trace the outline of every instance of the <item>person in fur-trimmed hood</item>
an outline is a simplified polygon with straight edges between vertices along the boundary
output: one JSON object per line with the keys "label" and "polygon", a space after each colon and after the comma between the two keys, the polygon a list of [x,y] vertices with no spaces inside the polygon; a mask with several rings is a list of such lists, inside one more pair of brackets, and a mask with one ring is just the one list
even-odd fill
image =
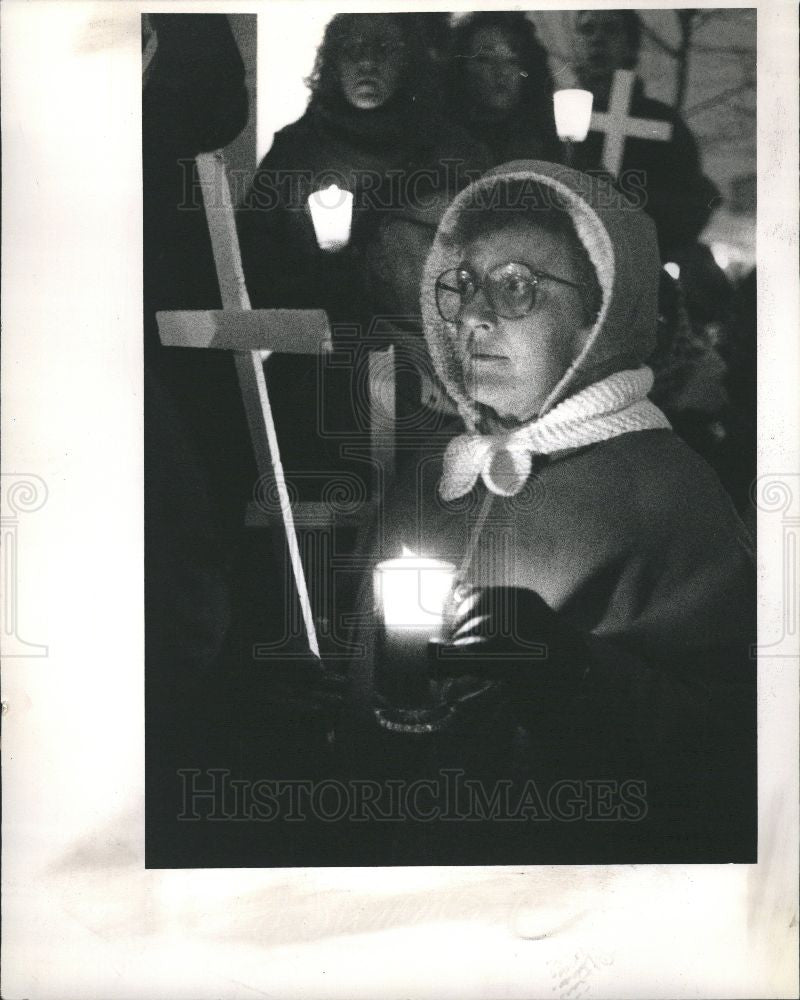
{"label": "person in fur-trimmed hood", "polygon": [[[436,749],[425,767],[452,766],[495,782],[506,776],[535,781],[544,802],[549,789],[572,782],[573,822],[490,824],[482,839],[467,821],[465,841],[443,823],[441,862],[526,863],[541,861],[743,861],[755,859],[755,574],[750,540],[713,471],[674,434],[662,412],[647,399],[653,376],[644,361],[654,350],[659,260],[653,223],[610,184],[551,163],[519,160],[491,171],[454,198],[440,225],[423,277],[421,305],[426,337],[435,368],[464,425],[416,455],[388,493],[376,559],[399,556],[402,544],[460,567],[444,641],[429,658],[430,702],[410,710],[373,646],[352,664],[356,709],[345,727],[372,761],[395,762],[433,733]],[[640,810],[622,808],[631,789],[641,794]],[[411,851],[410,864],[432,860]],[[602,786],[605,806],[591,796]]]}

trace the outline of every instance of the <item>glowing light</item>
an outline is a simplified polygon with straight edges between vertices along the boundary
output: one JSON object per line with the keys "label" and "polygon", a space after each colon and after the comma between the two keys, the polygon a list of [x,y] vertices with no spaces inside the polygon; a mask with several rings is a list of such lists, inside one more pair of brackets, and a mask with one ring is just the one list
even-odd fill
{"label": "glowing light", "polygon": [[555,92],[553,96],[556,127],[559,138],[563,141],[581,142],[585,140],[590,126],[593,100],[591,91],[579,89],[563,89]]}
{"label": "glowing light", "polygon": [[731,261],[731,248],[723,243],[713,242],[710,247],[714,260],[721,269],[726,270],[730,267]]}
{"label": "glowing light", "polygon": [[445,603],[452,587],[455,569],[451,563],[417,555],[404,545],[402,557],[383,561],[374,568],[374,587],[376,607],[382,611],[384,622],[388,630],[425,630],[433,637],[440,630]]}
{"label": "glowing light", "polygon": [[327,188],[313,193],[308,197],[308,205],[311,215],[317,241],[321,250],[336,251],[347,245],[350,239],[352,215],[353,196],[351,192],[342,190],[337,185],[333,184]]}
{"label": "glowing light", "polygon": [[664,269],[675,281],[679,280],[681,271],[679,265],[675,262],[670,262],[664,263]]}

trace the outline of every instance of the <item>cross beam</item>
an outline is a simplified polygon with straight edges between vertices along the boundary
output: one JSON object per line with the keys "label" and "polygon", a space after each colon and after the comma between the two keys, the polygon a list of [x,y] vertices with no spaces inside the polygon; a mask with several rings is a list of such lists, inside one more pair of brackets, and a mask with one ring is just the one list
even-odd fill
{"label": "cross beam", "polygon": [[[171,347],[210,348],[232,350],[259,473],[273,472],[296,586],[311,651],[319,657],[316,631],[295,529],[296,522],[315,527],[338,520],[349,524],[354,516],[335,517],[327,505],[316,503],[291,505],[284,475],[264,372],[264,362],[271,353],[316,354],[331,351],[332,337],[325,310],[251,309],[244,278],[230,193],[223,157],[218,152],[198,155],[197,165],[223,306],[221,310],[191,311],[163,311],[156,314],[162,345]],[[368,352],[372,460],[377,468],[390,472],[394,463],[394,418],[386,412],[386,395],[394,399],[394,361],[392,347]],[[274,524],[273,516],[260,513],[251,523]]]}
{"label": "cross beam", "polygon": [[672,138],[673,127],[671,123],[652,119],[643,119],[631,117],[629,113],[632,99],[635,74],[629,70],[619,70],[615,73],[607,112],[593,112],[591,118],[591,130],[605,133],[601,160],[605,169],[615,176],[618,176],[623,162],[625,141],[628,137],[646,139],[654,141],[668,141]]}
{"label": "cross beam", "polygon": [[[296,532],[263,366],[264,359],[276,346],[302,354],[301,344],[315,352],[331,341],[325,312],[277,310],[252,311],[245,283],[230,191],[222,155],[218,152],[198,155],[197,165],[222,301],[223,310],[192,313],[158,313],[157,317],[162,343],[180,346],[217,347],[233,349],[259,469],[271,466],[278,494],[292,568],[310,649],[315,656],[321,656]],[[260,428],[255,413],[261,414]]]}
{"label": "cross beam", "polygon": [[221,349],[239,351],[257,351],[299,354],[316,354],[331,351],[331,334],[326,313],[322,310],[295,310],[281,309],[238,311],[225,309],[204,311],[178,311],[160,312],[156,314],[161,342],[164,346]]}

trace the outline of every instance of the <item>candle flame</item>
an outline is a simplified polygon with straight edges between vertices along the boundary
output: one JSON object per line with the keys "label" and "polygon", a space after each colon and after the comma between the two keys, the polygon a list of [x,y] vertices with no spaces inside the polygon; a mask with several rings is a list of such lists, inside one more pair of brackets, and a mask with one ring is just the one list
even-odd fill
{"label": "candle flame", "polygon": [[556,91],[553,96],[554,106],[554,114],[557,133],[562,142],[566,140],[580,142],[585,141],[591,122],[593,96],[591,92],[582,89],[570,88]]}
{"label": "candle flame", "polygon": [[402,543],[402,556],[382,561],[375,567],[374,578],[376,606],[382,610],[384,624],[389,628],[408,628],[429,630],[431,635],[438,634],[441,625],[445,603],[451,589],[455,568],[451,563],[429,557],[420,556]]}
{"label": "candle flame", "polygon": [[335,183],[328,187],[310,194],[307,201],[318,244],[321,250],[338,251],[348,244],[351,232],[353,193],[342,190]]}

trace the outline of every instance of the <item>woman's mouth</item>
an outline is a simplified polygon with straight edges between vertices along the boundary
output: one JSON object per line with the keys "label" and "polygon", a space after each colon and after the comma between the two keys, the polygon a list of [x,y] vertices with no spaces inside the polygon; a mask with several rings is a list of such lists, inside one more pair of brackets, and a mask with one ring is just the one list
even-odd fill
{"label": "woman's mouth", "polygon": [[468,362],[481,365],[486,364],[495,364],[507,362],[508,358],[505,356],[497,354],[478,352],[480,353],[473,353],[467,358]]}

